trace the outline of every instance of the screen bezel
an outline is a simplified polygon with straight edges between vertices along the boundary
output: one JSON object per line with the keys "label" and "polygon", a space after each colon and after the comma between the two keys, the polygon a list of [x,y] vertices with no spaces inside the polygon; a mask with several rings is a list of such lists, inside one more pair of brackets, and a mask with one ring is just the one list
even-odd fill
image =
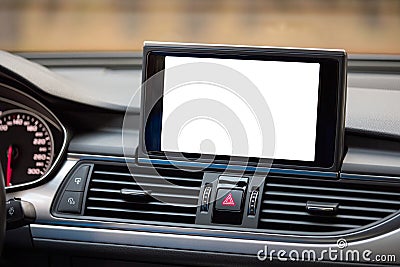
{"label": "screen bezel", "polygon": [[[144,83],[151,77],[164,69],[164,56],[170,56],[237,59],[320,63],[320,74],[318,94],[318,110],[317,115],[315,157],[314,161],[289,160],[285,159],[273,159],[273,167],[317,169],[335,171],[342,156],[344,128],[345,72],[346,55],[344,51],[338,51],[291,49],[267,48],[212,46],[174,45],[146,45],[144,49],[143,66],[143,77],[141,117],[142,118],[138,153],[138,157],[154,159],[164,159],[182,161],[199,161],[200,155],[195,153],[180,153],[165,151],[161,151],[161,133],[163,84],[148,84]],[[233,156],[207,155],[202,154],[202,159],[207,161],[213,157],[213,163],[220,164],[228,164],[252,166],[262,166],[263,159]]]}

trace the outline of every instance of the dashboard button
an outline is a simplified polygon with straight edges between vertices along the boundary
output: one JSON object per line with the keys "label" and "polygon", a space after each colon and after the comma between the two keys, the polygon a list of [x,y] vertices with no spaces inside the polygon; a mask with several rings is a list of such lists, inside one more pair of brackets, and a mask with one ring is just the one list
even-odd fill
{"label": "dashboard button", "polygon": [[70,213],[77,213],[77,214],[81,213],[83,194],[83,192],[82,192],[65,191],[59,203],[57,211],[59,212]]}
{"label": "dashboard button", "polygon": [[217,192],[217,198],[216,202],[215,207],[217,210],[228,211],[240,211],[241,209],[243,195],[243,191],[242,190],[234,189],[219,189]]}
{"label": "dashboard button", "polygon": [[249,202],[248,207],[248,215],[250,216],[254,216],[256,215],[257,207],[258,198],[259,192],[258,190],[253,190],[250,194]]}
{"label": "dashboard button", "polygon": [[12,223],[16,221],[22,220],[24,216],[23,217],[23,212],[21,204],[22,203],[18,201],[13,199],[6,202],[6,214],[7,224]]}
{"label": "dashboard button", "polygon": [[90,168],[90,165],[81,165],[72,175],[69,179],[68,185],[67,186],[65,190],[68,191],[72,191],[83,192],[85,188],[86,180],[87,180]]}
{"label": "dashboard button", "polygon": [[202,197],[201,205],[200,210],[207,213],[209,210],[210,199],[211,199],[212,186],[213,185],[209,184],[205,186]]}

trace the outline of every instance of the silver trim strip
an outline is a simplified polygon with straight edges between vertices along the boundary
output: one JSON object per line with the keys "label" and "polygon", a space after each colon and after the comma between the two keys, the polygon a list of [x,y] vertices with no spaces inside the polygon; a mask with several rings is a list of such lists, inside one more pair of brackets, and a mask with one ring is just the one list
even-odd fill
{"label": "silver trim strip", "polygon": [[[205,251],[225,253],[245,254],[257,256],[258,252],[268,247],[268,252],[283,250],[288,253],[292,250],[297,250],[300,254],[305,250],[314,250],[318,256],[322,257],[324,261],[330,260],[327,251],[330,248],[338,250],[338,243],[322,244],[313,244],[293,243],[270,241],[263,241],[227,238],[221,237],[212,237],[143,232],[137,231],[128,231],[101,229],[58,226],[40,225],[32,224],[31,229],[33,239],[43,240],[44,239],[53,240],[74,241],[103,244],[113,244],[127,246],[133,246],[177,249],[197,251]],[[371,250],[372,255],[396,255],[396,261],[391,263],[400,263],[400,252],[396,249],[400,238],[400,228],[383,236],[356,242],[348,242],[346,247],[352,250],[358,250],[361,256],[364,250]],[[366,262],[360,257],[361,262]],[[81,246],[85,244],[80,243]]]}
{"label": "silver trim strip", "polygon": [[282,49],[299,50],[320,51],[328,51],[341,52],[345,52],[345,50],[343,49],[337,49],[315,48],[310,48],[290,47],[286,47],[266,46],[262,46],[240,45],[228,44],[206,43],[191,43],[171,42],[149,41],[144,41],[144,46],[148,45],[151,46],[151,45],[156,46],[154,45],[173,46],[181,45],[190,46],[204,46],[217,47],[248,48],[273,48]]}
{"label": "silver trim strip", "polygon": [[[162,233],[155,233],[135,231],[136,232],[129,231],[104,229],[84,228],[46,225],[42,225],[32,224],[31,229],[33,238],[42,238],[60,240],[81,241],[128,245],[136,245],[158,247],[165,247],[187,249],[190,241],[190,249],[238,253],[239,252],[243,253],[248,251],[248,245],[257,245],[257,249],[262,248],[263,244],[286,245],[310,247],[314,245],[296,243],[292,243],[238,239],[219,237],[193,236]],[[241,245],[235,249],[229,246],[215,244],[220,242]],[[325,247],[334,246],[334,244],[321,244],[320,247]],[[203,246],[204,242],[212,242],[211,244],[207,243],[207,245]],[[247,250],[244,250],[243,244],[247,246]]]}
{"label": "silver trim strip", "polygon": [[341,173],[340,176],[341,179],[363,180],[374,181],[389,182],[396,183],[400,182],[400,177],[391,176],[375,175],[361,174]]}
{"label": "silver trim strip", "polygon": [[75,160],[102,160],[111,161],[126,162],[130,162],[134,163],[135,162],[135,158],[130,157],[116,156],[108,156],[100,155],[86,154],[72,153],[68,153],[68,159]]}

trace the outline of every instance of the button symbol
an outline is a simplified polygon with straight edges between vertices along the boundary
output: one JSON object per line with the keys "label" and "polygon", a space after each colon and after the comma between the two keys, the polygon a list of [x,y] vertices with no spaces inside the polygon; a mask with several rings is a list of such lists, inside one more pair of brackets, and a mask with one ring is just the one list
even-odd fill
{"label": "button symbol", "polygon": [[232,193],[229,193],[225,198],[222,203],[222,206],[236,206],[236,204],[233,198]]}
{"label": "button symbol", "polygon": [[82,178],[77,177],[77,178],[74,179],[74,181],[78,186],[81,182]]}
{"label": "button symbol", "polygon": [[15,211],[14,207],[10,207],[8,210],[8,213],[11,217],[15,212]]}
{"label": "button symbol", "polygon": [[70,198],[69,197],[67,201],[69,205],[75,205],[76,204],[75,200],[71,197]]}

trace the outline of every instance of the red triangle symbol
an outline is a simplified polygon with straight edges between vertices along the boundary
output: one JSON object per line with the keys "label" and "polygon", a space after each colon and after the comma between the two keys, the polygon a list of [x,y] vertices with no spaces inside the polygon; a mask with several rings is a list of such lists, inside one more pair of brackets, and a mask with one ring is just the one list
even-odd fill
{"label": "red triangle symbol", "polygon": [[222,203],[222,206],[236,206],[236,204],[232,196],[232,193],[229,193],[225,198]]}

